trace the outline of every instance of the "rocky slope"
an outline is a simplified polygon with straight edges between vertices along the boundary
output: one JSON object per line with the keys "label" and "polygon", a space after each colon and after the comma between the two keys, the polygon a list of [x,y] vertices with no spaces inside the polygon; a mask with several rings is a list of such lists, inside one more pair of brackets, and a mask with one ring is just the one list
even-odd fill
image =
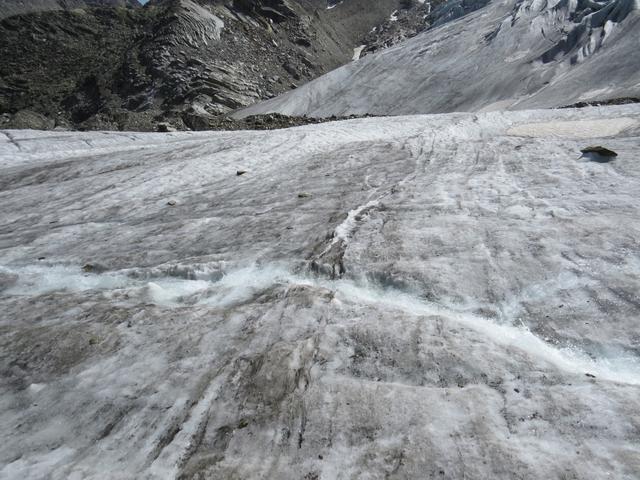
{"label": "rocky slope", "polygon": [[159,122],[169,122],[174,128],[206,129],[216,125],[215,117],[289,90],[350,60],[354,48],[369,31],[399,7],[399,0],[381,0],[372,4],[364,0],[348,0],[328,9],[325,0],[152,0],[143,9],[88,8],[13,16],[0,22],[0,126],[7,128],[64,128],[145,130],[156,129]]}
{"label": "rocky slope", "polygon": [[62,10],[70,10],[93,6],[107,6],[136,8],[141,6],[137,0],[2,0],[2,8],[0,8],[0,20],[11,16],[29,13]]}
{"label": "rocky slope", "polygon": [[637,40],[640,33],[640,12],[637,0],[611,0],[600,2],[566,1],[511,0],[502,2],[447,2],[436,7],[432,13],[435,17],[427,30],[407,42],[338,69],[292,92],[242,111],[238,116],[276,111],[283,114],[321,116],[368,113],[381,115],[465,111],[506,108],[513,109],[556,107],[582,102],[604,101],[624,97],[640,97],[640,51]]}
{"label": "rocky slope", "polygon": [[400,4],[401,8],[394,11],[386,21],[375,27],[364,37],[359,57],[384,49],[405,41],[429,29],[434,28],[454,20],[483,7],[487,4],[489,0],[434,0],[430,1],[422,0],[403,0]]}
{"label": "rocky slope", "polygon": [[[0,475],[3,479],[134,478],[230,479],[473,478],[501,479],[584,478],[635,480],[640,469],[640,342],[639,331],[640,249],[640,105],[592,108],[361,119],[269,132],[97,133],[0,131],[0,439]],[[616,158],[580,151],[597,144],[617,152]]]}

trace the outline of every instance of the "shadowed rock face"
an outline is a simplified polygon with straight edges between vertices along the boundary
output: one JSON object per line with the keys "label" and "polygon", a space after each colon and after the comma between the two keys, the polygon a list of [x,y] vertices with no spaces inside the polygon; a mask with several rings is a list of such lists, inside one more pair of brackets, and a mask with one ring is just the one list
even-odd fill
{"label": "shadowed rock face", "polygon": [[[640,384],[639,289],[640,105],[591,108],[361,119],[268,132],[139,133],[0,131],[0,425],[0,477],[9,479],[126,478],[302,479],[399,478],[611,478],[635,480],[640,469]],[[581,151],[599,145],[618,153],[614,162],[600,164],[581,157]]]}
{"label": "shadowed rock face", "polygon": [[557,107],[576,103],[613,100],[624,97],[638,97],[640,92],[640,49],[636,48],[640,27],[640,12],[637,0],[611,0],[604,2],[586,2],[513,0],[506,2],[446,2],[436,5],[427,18],[426,31],[407,42],[345,66],[280,97],[258,104],[240,112],[238,116],[271,112],[292,115],[322,116],[366,113],[385,115]]}
{"label": "shadowed rock face", "polygon": [[215,117],[286,91],[350,60],[355,46],[368,31],[397,8],[398,0],[383,0],[371,5],[366,0],[349,0],[329,10],[323,1],[282,1],[154,0],[141,9],[87,8],[14,16],[0,22],[0,125],[9,128],[24,127],[24,119],[43,114],[49,120],[34,122],[28,127],[37,128],[49,122],[61,128],[144,130],[154,130],[159,122],[169,122],[175,129],[209,129]]}

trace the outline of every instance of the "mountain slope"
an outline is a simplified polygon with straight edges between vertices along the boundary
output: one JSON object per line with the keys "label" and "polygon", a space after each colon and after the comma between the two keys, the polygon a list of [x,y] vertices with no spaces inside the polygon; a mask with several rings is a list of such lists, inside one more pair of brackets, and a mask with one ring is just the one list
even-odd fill
{"label": "mountain slope", "polygon": [[429,30],[405,43],[340,68],[292,92],[241,111],[238,116],[272,111],[287,114],[321,116],[367,113],[385,115],[466,111],[500,108],[516,109],[561,106],[583,101],[640,96],[640,51],[637,40],[640,33],[640,14],[637,0],[611,0],[605,3],[562,1],[552,3],[535,0],[492,1],[483,8],[444,25]]}
{"label": "mountain slope", "polygon": [[30,13],[60,10],[68,10],[86,7],[96,6],[130,7],[134,8],[142,6],[137,0],[2,0],[2,8],[0,8],[0,20],[11,16]]}
{"label": "mountain slope", "polygon": [[[7,479],[302,479],[398,478],[490,479],[593,478],[635,480],[640,469],[640,339],[639,335],[640,247],[640,104],[614,107],[362,119],[270,132],[196,132],[163,134],[0,131],[0,149],[0,451],[0,477]],[[580,154],[586,145],[602,145],[619,153],[615,159]]]}
{"label": "mountain slope", "polygon": [[399,0],[380,0],[370,7],[366,0],[349,0],[329,10],[323,0],[250,0],[227,2],[215,0],[152,0],[143,9],[91,8],[13,16],[0,22],[0,115],[0,126],[16,128],[35,128],[32,118],[39,116],[41,126],[89,129],[154,130],[159,122],[169,122],[176,128],[207,129],[216,116],[279,94],[349,61],[353,55],[353,48],[368,31],[398,7]]}

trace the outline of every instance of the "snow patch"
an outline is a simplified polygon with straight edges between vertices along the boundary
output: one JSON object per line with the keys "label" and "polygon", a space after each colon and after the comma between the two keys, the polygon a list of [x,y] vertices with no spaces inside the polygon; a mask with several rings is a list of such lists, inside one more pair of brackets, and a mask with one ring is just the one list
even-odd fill
{"label": "snow patch", "polygon": [[513,136],[536,137],[571,138],[597,138],[614,136],[627,129],[638,125],[638,121],[634,119],[625,117],[607,119],[564,121],[556,121],[524,124],[515,126],[508,130],[508,134]]}
{"label": "snow patch", "polygon": [[355,61],[359,60],[362,52],[366,46],[367,45],[361,45],[359,46],[354,48],[354,50],[352,60]]}

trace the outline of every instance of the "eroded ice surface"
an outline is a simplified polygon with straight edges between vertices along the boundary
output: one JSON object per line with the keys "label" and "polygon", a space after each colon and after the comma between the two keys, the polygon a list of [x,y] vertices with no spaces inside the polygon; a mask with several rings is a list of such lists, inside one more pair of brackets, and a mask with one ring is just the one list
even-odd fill
{"label": "eroded ice surface", "polygon": [[[142,134],[9,131],[0,134],[0,366],[0,478],[504,478],[636,478],[640,467],[640,257],[640,163],[640,105],[569,110],[359,119],[269,132]],[[593,162],[579,153],[587,145],[602,145],[619,153],[608,163]]]}

